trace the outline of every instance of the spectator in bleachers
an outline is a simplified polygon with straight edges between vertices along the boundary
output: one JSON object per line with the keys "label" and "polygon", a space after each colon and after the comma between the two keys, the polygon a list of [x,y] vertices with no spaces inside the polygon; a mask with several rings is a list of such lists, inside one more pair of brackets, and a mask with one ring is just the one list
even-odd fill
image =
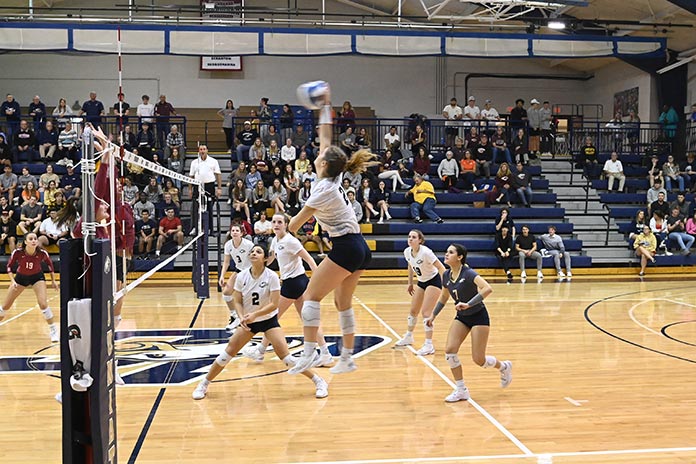
{"label": "spectator in bleachers", "polygon": [[255,109],[251,109],[250,112],[249,118],[251,123],[251,129],[255,131],[260,134],[259,129],[260,131],[260,121],[258,117],[257,111]]}
{"label": "spectator in bleachers", "polygon": [[680,173],[680,169],[678,165],[674,162],[674,157],[671,155],[669,155],[666,162],[663,165],[662,169],[662,173],[664,177],[666,190],[671,193],[673,191],[673,187],[672,183],[675,182],[678,184],[678,191],[684,191],[685,185],[685,179]]}
{"label": "spectator in bleachers", "polygon": [[362,222],[363,216],[363,210],[362,206],[359,201],[356,200],[356,193],[354,188],[350,186],[346,193],[348,201],[353,209],[358,223]]}
{"label": "spectator in bleachers", "polygon": [[434,187],[419,174],[415,174],[413,177],[415,184],[406,194],[406,197],[412,196],[413,200],[410,206],[410,210],[411,216],[415,223],[422,223],[421,213],[433,221],[440,224],[445,222],[435,211],[435,207],[437,203]]}
{"label": "spectator in bleachers", "polygon": [[495,235],[495,254],[507,277],[508,282],[512,282],[513,276],[509,269],[510,263],[512,256],[513,239],[509,229],[507,226],[503,226]]}
{"label": "spectator in bleachers", "polygon": [[44,248],[50,245],[57,244],[62,239],[68,238],[70,230],[66,224],[59,225],[57,222],[57,209],[49,209],[49,216],[41,222],[39,229],[38,240],[40,245]]}
{"label": "spectator in bleachers", "polygon": [[358,149],[358,146],[356,142],[356,137],[352,126],[348,126],[343,133],[339,134],[339,144],[347,156],[350,157],[352,153]]}
{"label": "spectator in bleachers", "polygon": [[16,231],[17,223],[12,218],[12,212],[9,210],[3,210],[0,214],[0,254],[5,254],[6,245],[10,253],[15,249],[17,241]]}
{"label": "spectator in bleachers", "polygon": [[46,172],[42,174],[39,178],[39,183],[38,188],[41,193],[49,186],[50,181],[54,181],[58,186],[60,183],[60,177],[54,172],[54,168],[52,164],[48,164],[46,167]]}
{"label": "spectator in bleachers", "polygon": [[251,121],[244,121],[243,128],[237,135],[236,158],[237,162],[251,159],[250,150],[255,141],[259,136],[258,132],[251,127]]}
{"label": "spectator in bleachers", "polygon": [[410,187],[404,183],[399,171],[397,160],[394,156],[392,150],[386,150],[380,162],[378,178],[382,180],[392,180],[392,191],[396,192],[397,184],[403,188]]}
{"label": "spectator in bleachers", "polygon": [[135,222],[135,230],[137,242],[137,249],[138,253],[141,258],[147,258],[152,251],[153,246],[158,230],[158,226],[154,219],[150,216],[149,211],[145,209],[141,213],[140,219]]}
{"label": "spectator in bleachers", "polygon": [[390,221],[392,217],[389,212],[390,193],[386,187],[384,180],[379,180],[377,188],[371,190],[370,203],[377,206],[379,210],[379,219],[378,224],[382,224],[385,218]]}
{"label": "spectator in bleachers", "polygon": [[7,198],[8,202],[12,202],[15,197],[15,191],[18,185],[18,177],[12,171],[12,167],[9,163],[4,165],[4,173],[0,177],[0,193],[3,197]]}
{"label": "spectator in bleachers", "polygon": [[356,145],[358,149],[363,149],[372,150],[372,143],[371,138],[367,130],[363,127],[358,130],[356,137]]}
{"label": "spectator in bleachers", "polygon": [[238,111],[234,106],[233,100],[228,99],[225,104],[225,108],[219,110],[217,114],[223,118],[222,128],[226,138],[227,153],[231,154],[234,146],[234,142],[235,118],[237,117]]}
{"label": "spectator in bleachers", "polygon": [[513,187],[513,176],[507,163],[502,163],[499,168],[495,178],[496,189],[492,192],[495,204],[506,203],[508,207],[512,207],[510,200],[510,194]]}
{"label": "spectator in bleachers", "polygon": [[[689,218],[686,223],[686,232],[690,235],[696,239],[696,212],[694,212]],[[2,197],[0,197],[0,202],[2,199]]]}
{"label": "spectator in bleachers", "polygon": [[[259,121],[259,131],[265,146],[270,146],[270,140],[266,140],[267,135],[271,131],[270,127],[274,125],[270,122],[272,121],[272,112],[268,104],[269,100],[267,97],[263,97],[260,99],[259,108],[257,114]],[[275,133],[275,126],[273,130]],[[278,139],[278,145],[280,142]]]}
{"label": "spectator in bleachers", "polygon": [[439,178],[444,184],[444,193],[450,192],[455,193],[456,186],[459,176],[459,166],[457,162],[454,158],[454,154],[450,149],[445,153],[445,158],[440,163],[437,170]]}
{"label": "spectator in bleachers", "polygon": [[625,122],[626,132],[631,154],[636,154],[640,136],[640,119],[636,113],[634,109],[630,109],[628,118]]}
{"label": "spectator in bleachers", "polygon": [[623,192],[626,178],[621,161],[618,158],[618,153],[614,150],[611,154],[611,158],[606,161],[603,168],[604,175],[608,182],[608,191],[612,193],[614,181],[617,178],[619,182],[618,188],[618,192]]}
{"label": "spectator in bleachers", "polygon": [[175,216],[180,217],[180,206],[178,202],[174,201],[172,195],[168,193],[164,193],[161,201],[155,204],[156,212],[156,217],[160,218],[164,217],[168,208],[173,208],[174,210]]}
{"label": "spectator in bleachers", "polygon": [[481,134],[477,145],[473,149],[474,156],[477,164],[479,174],[485,176],[486,178],[490,178],[490,168],[493,158],[493,154],[490,142],[489,142],[487,134]]}
{"label": "spectator in bleachers", "polygon": [[124,131],[127,124],[128,126],[128,117],[130,113],[130,106],[125,100],[125,96],[121,91],[117,95],[117,100],[112,108],[112,113],[117,119],[115,125],[115,132],[120,133],[122,127]]}
{"label": "spectator in bleachers", "polygon": [[362,178],[361,185],[357,192],[356,198],[363,207],[364,213],[365,222],[370,223],[371,216],[377,216],[378,214],[376,210],[374,209],[374,205],[371,200],[373,196],[373,192],[374,188],[372,186],[369,178]]}
{"label": "spectator in bleachers", "polygon": [[299,203],[298,196],[301,184],[300,179],[296,172],[294,170],[292,164],[286,164],[283,175],[283,183],[285,187],[288,194],[288,198],[287,203],[289,207],[299,208]]}
{"label": "spectator in bleachers", "polygon": [[348,189],[352,187],[351,184],[351,179],[349,178],[343,178],[342,181],[342,188],[343,188],[346,193]]}
{"label": "spectator in bleachers", "polygon": [[[506,162],[512,166],[512,160],[510,152],[507,145],[506,138],[504,132],[503,127],[497,127],[496,130],[491,139],[492,144],[493,160],[494,163]],[[499,156],[502,154],[504,156]]]}
{"label": "spectator in bleachers", "polygon": [[249,164],[249,171],[246,177],[246,186],[251,189],[255,188],[259,181],[263,182],[263,177],[262,173],[258,171],[256,164]]}
{"label": "spectator in bleachers", "polygon": [[517,251],[519,259],[519,267],[521,271],[521,279],[525,280],[527,277],[525,265],[525,260],[528,258],[536,260],[537,276],[538,281],[543,279],[542,264],[542,256],[537,250],[536,238],[530,232],[529,226],[523,225],[521,229],[521,234],[517,236],[515,243],[515,250]]}
{"label": "spectator in bleachers", "polygon": [[267,150],[266,157],[272,167],[278,164],[282,161],[281,152],[281,147],[277,144],[275,140],[271,140],[270,145]]}
{"label": "spectator in bleachers", "polygon": [[685,256],[691,253],[690,249],[694,242],[694,238],[686,232],[686,217],[682,215],[679,208],[676,207],[671,210],[671,213],[667,219],[667,225],[668,239],[676,241],[681,250],[681,254]]}
{"label": "spectator in bleachers", "polygon": [[662,112],[657,120],[662,124],[662,128],[666,137],[671,140],[675,137],[677,128],[679,121],[679,116],[674,108],[670,105],[664,104],[662,108]]}
{"label": "spectator in bleachers", "polygon": [[360,187],[362,181],[362,177],[363,177],[361,173],[355,173],[345,172],[343,175],[343,181],[346,181],[350,184],[345,188],[351,187],[355,190]]}
{"label": "spectator in bleachers", "polygon": [[[275,125],[271,124],[267,128],[267,133],[262,137],[262,141],[265,146],[269,147],[273,144],[271,143],[275,141],[276,147],[280,147],[282,143],[280,134],[277,131]],[[260,126],[263,127],[263,124]]]}
{"label": "spectator in bleachers", "polygon": [[184,234],[183,235],[182,224],[180,218],[175,216],[175,209],[171,207],[166,210],[166,216],[161,219],[159,223],[158,238],[156,248],[156,255],[159,256],[163,245],[167,242],[172,241],[176,243],[178,249],[180,249],[183,244]]}
{"label": "spectator in bleachers", "polygon": [[29,127],[27,120],[20,120],[19,129],[14,132],[13,141],[13,148],[15,157],[15,161],[26,161],[30,163],[35,161],[36,157],[36,152],[34,148],[36,144],[36,139],[33,131]]}
{"label": "spectator in bleachers", "polygon": [[257,245],[266,246],[269,242],[273,234],[272,222],[267,220],[266,212],[264,211],[260,213],[260,217],[254,224],[254,235],[253,242]]}
{"label": "spectator in bleachers", "polygon": [[141,128],[136,137],[136,142],[139,155],[148,160],[152,161],[152,151],[155,144],[155,137],[148,122],[143,122]]}
{"label": "spectator in bleachers", "polygon": [[268,196],[271,207],[275,209],[274,214],[285,213],[285,205],[288,198],[288,194],[286,189],[281,183],[281,178],[274,178],[272,184],[268,189]]}
{"label": "spectator in bleachers", "polygon": [[453,152],[455,160],[459,163],[464,158],[464,154],[466,150],[464,143],[464,139],[458,136],[454,140],[454,144],[451,149]]}
{"label": "spectator in bleachers", "polygon": [[57,123],[58,129],[62,130],[65,126],[68,121],[69,123],[70,117],[74,114],[72,109],[66,102],[65,98],[60,98],[57,106],[53,109],[52,115]]}
{"label": "spectator in bleachers", "polygon": [[665,215],[660,211],[654,211],[652,215],[652,219],[650,221],[649,226],[656,238],[658,248],[663,249],[666,256],[671,256],[672,254],[668,249],[666,240],[667,234],[667,223],[665,219]]}
{"label": "spectator in bleachers", "polygon": [[541,122],[541,132],[540,149],[541,153],[546,155],[551,153],[553,145],[552,125],[553,119],[553,114],[548,101],[544,101],[542,107],[539,111]]}
{"label": "spectator in bleachers", "polygon": [[168,134],[170,130],[170,118],[178,115],[172,105],[166,99],[166,95],[160,95],[159,101],[154,107],[156,119],[157,140],[159,148],[163,149],[165,146],[165,140],[166,134]]}
{"label": "spectator in bleachers", "polygon": [[35,185],[30,180],[21,191],[19,198],[19,205],[21,206],[28,203],[30,198],[34,198],[38,204],[41,198],[40,193],[37,189]]}
{"label": "spectator in bleachers", "polygon": [[515,163],[521,161],[525,165],[529,163],[529,157],[528,144],[525,132],[523,128],[518,128],[516,132],[514,137],[511,142],[512,152],[514,155],[514,159]]}
{"label": "spectator in bleachers", "polygon": [[27,166],[22,166],[22,175],[18,177],[18,184],[19,188],[24,189],[28,182],[33,182],[34,186],[38,184],[36,177],[29,173],[29,170]]}
{"label": "spectator in bleachers", "polygon": [[623,130],[624,126],[623,117],[620,111],[617,111],[613,119],[608,122],[605,127],[609,130],[609,135],[611,138],[613,151],[622,152],[623,144],[624,132]]}
{"label": "spectator in bleachers", "polygon": [[[246,168],[246,163],[243,161],[238,164],[236,169],[230,172],[226,185],[228,188],[228,195],[230,198],[232,197],[231,190],[235,187],[237,180],[242,180],[246,184],[246,179],[248,175]],[[247,188],[251,188],[248,185]]]}
{"label": "spectator in bleachers", "polygon": [[[260,178],[252,190],[251,203],[252,208],[256,215],[266,211],[266,209],[270,207],[270,203],[268,194],[268,190]],[[248,182],[247,185],[248,188]]]}
{"label": "spectator in bleachers", "polygon": [[304,207],[305,203],[309,198],[311,194],[311,190],[312,182],[307,178],[302,182],[302,186],[298,194],[298,198],[300,206],[300,208]]}
{"label": "spectator in bleachers", "polygon": [[14,215],[14,209],[12,205],[5,196],[0,196],[0,213],[5,211],[9,211],[10,215]]}
{"label": "spectator in bleachers", "polygon": [[677,208],[680,210],[680,214],[686,218],[691,217],[692,215],[692,202],[686,201],[686,197],[684,191],[677,193],[677,199],[670,204],[670,210]]}
{"label": "spectator in bleachers", "polygon": [[629,240],[633,240],[636,235],[642,233],[644,225],[645,226],[650,224],[646,220],[645,210],[640,209],[642,210],[638,210],[635,216],[630,225]]}
{"label": "spectator in bleachers", "polygon": [[36,95],[32,98],[32,103],[30,103],[28,108],[29,112],[29,116],[31,116],[33,121],[33,131],[38,135],[43,128],[46,121],[47,110],[45,104],[40,100],[40,96]]}
{"label": "spectator in bleachers", "polygon": [[5,134],[0,132],[0,164],[4,164],[6,161],[11,163],[14,157],[13,156],[11,148],[6,139]]}
{"label": "spectator in bleachers", "polygon": [[481,118],[481,113],[480,108],[475,104],[476,100],[474,96],[469,96],[468,100],[468,104],[463,109],[463,116],[464,126],[477,126],[478,122]]}
{"label": "spectator in bleachers", "polygon": [[308,133],[304,129],[303,123],[299,122],[296,127],[296,129],[291,138],[292,140],[292,145],[296,148],[296,152],[299,153],[304,150],[312,150],[309,144],[309,140]]}
{"label": "spectator in bleachers", "polygon": [[38,233],[43,217],[42,210],[43,210],[42,206],[37,203],[37,199],[34,195],[28,198],[28,202],[21,207],[20,214],[20,221],[18,226],[23,236],[30,232]]}
{"label": "spectator in bleachers", "polygon": [[58,136],[58,146],[55,158],[61,160],[65,159],[77,162],[78,140],[77,132],[73,128],[71,122],[65,122],[65,126]]}
{"label": "spectator in bleachers", "polygon": [[457,99],[452,97],[449,105],[445,106],[442,112],[442,116],[446,119],[445,125],[446,141],[446,146],[450,147],[454,146],[454,142],[459,133],[459,126],[461,125],[461,121],[463,117],[463,112],[461,107],[457,103]]}
{"label": "spectator in bleachers", "polygon": [[531,176],[528,171],[521,162],[518,162],[516,166],[516,170],[513,176],[513,188],[516,190],[517,194],[525,207],[531,207],[533,192],[531,186]]}
{"label": "spectator in bleachers", "polygon": [[317,175],[314,171],[313,163],[309,163],[307,166],[305,173],[302,174],[301,179],[303,183],[306,180],[310,180],[310,181],[313,185],[317,180]]}
{"label": "spectator in bleachers", "polygon": [[396,126],[391,126],[388,133],[384,135],[384,148],[385,152],[390,150],[395,156],[398,152],[400,155],[400,148],[401,142]]}
{"label": "spectator in bleachers", "polygon": [[276,169],[277,169],[279,173],[282,173],[280,163],[276,164],[271,164],[257,151],[257,158],[253,158],[250,162],[250,167],[251,165],[255,166],[257,171],[259,172],[269,186]]}
{"label": "spectator in bleachers", "polygon": [[59,134],[53,125],[53,121],[48,120],[45,125],[38,133],[37,140],[40,160],[46,162],[54,160],[54,156],[57,149]]}
{"label": "spectator in bleachers", "polygon": [[583,168],[583,172],[587,179],[594,179],[598,177],[598,155],[597,150],[590,137],[586,137],[584,146],[580,149],[580,162]]}
{"label": "spectator in bleachers", "polygon": [[292,137],[294,122],[294,115],[291,108],[289,104],[284,104],[279,118],[280,124],[280,133],[283,140],[291,139]]}
{"label": "spectator in bleachers", "polygon": [[426,147],[420,146],[418,151],[414,153],[413,170],[416,173],[421,175],[425,180],[429,180],[429,172],[431,163],[430,161],[430,157],[425,148]]}
{"label": "spectator in bleachers", "polygon": [[[124,179],[124,184],[122,190],[123,200],[132,206],[138,199],[139,195],[139,190],[137,186],[133,185],[131,178],[127,175]],[[64,182],[73,182],[69,180],[67,181],[65,175],[61,181],[62,187],[66,192],[71,191],[73,192],[71,196],[73,195],[77,196],[77,191],[80,190],[71,185],[63,184]]]}
{"label": "spectator in bleachers", "polygon": [[339,131],[343,132],[347,127],[355,127],[355,123],[356,115],[354,110],[350,101],[344,101],[341,109],[337,115],[337,124]]}
{"label": "spectator in bleachers", "polygon": [[0,106],[0,113],[6,118],[6,128],[7,142],[9,143],[13,141],[13,135],[19,128],[21,113],[21,108],[19,103],[14,99],[13,95],[8,93],[6,96],[6,100]]}
{"label": "spectator in bleachers", "polygon": [[79,115],[84,116],[86,121],[92,124],[95,128],[99,128],[101,124],[101,116],[105,116],[105,109],[103,103],[97,99],[97,94],[93,90],[89,95],[89,100],[85,101],[82,106]]}
{"label": "spectator in bleachers", "polygon": [[283,164],[290,163],[294,163],[297,156],[296,153],[297,153],[296,149],[292,144],[292,139],[287,137],[286,143],[281,149],[280,154],[281,152],[281,157]]}
{"label": "spectator in bleachers", "polygon": [[142,103],[137,106],[136,113],[140,120],[140,125],[146,122],[151,125],[154,122],[155,108],[154,104],[150,103],[150,99],[148,95],[144,95],[140,98],[142,99]]}
{"label": "spectator in bleachers", "polygon": [[144,192],[140,192],[138,201],[133,204],[134,217],[140,217],[143,210],[148,210],[150,217],[155,217],[155,207],[153,203],[148,200],[148,195]]}
{"label": "spectator in bleachers", "polygon": [[538,154],[540,145],[541,124],[540,103],[536,98],[533,98],[530,103],[530,107],[528,111],[529,139],[529,152],[533,154]]}
{"label": "spectator in bleachers", "polygon": [[305,150],[301,150],[298,159],[296,159],[294,165],[295,171],[301,179],[302,175],[307,171],[307,167],[312,163],[307,157],[307,153]]}
{"label": "spectator in bleachers", "polygon": [[157,178],[153,176],[150,179],[148,185],[144,188],[143,192],[147,195],[147,199],[150,203],[155,204],[159,203],[161,199],[163,192],[161,185],[157,182]]}
{"label": "spectator in bleachers", "polygon": [[696,155],[693,153],[688,153],[685,161],[680,164],[680,174],[687,180],[692,191],[696,192]]}
{"label": "spectator in bleachers", "polygon": [[522,128],[526,127],[528,118],[527,110],[524,107],[525,101],[519,97],[515,102],[515,106],[510,112],[509,120],[512,128],[515,129]]}
{"label": "spectator in bleachers", "polygon": [[509,230],[514,240],[516,237],[516,229],[514,221],[511,219],[509,209],[503,206],[500,211],[499,215],[496,220],[495,228],[497,232],[501,231],[503,227],[507,227]]}
{"label": "spectator in bleachers", "polygon": [[480,133],[479,135],[478,127],[474,126],[474,127],[469,128],[469,130],[465,132],[465,145],[466,149],[472,150],[472,153],[475,153],[475,150],[479,143]]}
{"label": "spectator in bleachers", "polygon": [[266,159],[266,148],[263,144],[260,137],[257,137],[254,141],[253,145],[249,148],[249,159]]}
{"label": "spectator in bleachers", "polygon": [[492,105],[492,101],[488,98],[485,102],[484,107],[481,111],[481,119],[488,121],[489,128],[493,123],[490,122],[500,121],[500,117],[498,112]]}
{"label": "spectator in bleachers", "polygon": [[55,193],[53,199],[53,209],[60,212],[61,209],[65,207],[67,203],[63,193],[59,188]]}
{"label": "spectator in bleachers", "polygon": [[656,181],[659,181],[662,186],[664,184],[664,180],[663,176],[662,171],[658,165],[659,159],[658,155],[654,154],[651,158],[650,163],[648,170],[648,174],[649,184],[652,189]]}
{"label": "spectator in bleachers", "polygon": [[178,205],[180,204],[180,199],[179,190],[173,182],[172,179],[167,178],[164,185],[163,189],[164,195],[169,194],[171,197],[172,201]]}
{"label": "spectator in bleachers", "polygon": [[477,171],[477,162],[473,159],[471,151],[467,149],[464,153],[464,158],[460,162],[460,174],[463,180],[464,184],[464,191],[471,191],[475,192],[477,189],[474,183]]}
{"label": "spectator in bleachers", "polygon": [[667,217],[670,213],[669,205],[666,200],[666,194],[663,190],[657,193],[657,200],[653,202],[649,205],[649,211],[651,214],[658,211],[662,213],[663,217]]}
{"label": "spectator in bleachers", "polygon": [[640,258],[641,262],[641,269],[638,276],[644,276],[646,267],[648,261],[655,263],[655,256],[657,247],[656,242],[656,238],[649,226],[643,226],[643,232],[635,236],[633,246],[636,252],[636,256]]}
{"label": "spectator in bleachers", "polygon": [[[540,236],[541,243],[551,256],[553,257],[554,263],[558,278],[561,279],[567,277],[572,278],[571,259],[570,253],[566,252],[563,240],[560,236],[556,234],[556,227],[552,225],[548,227],[548,233]],[[562,257],[564,261],[566,272],[564,275],[560,261]]]}
{"label": "spectator in bleachers", "polygon": [[47,208],[52,210],[55,206],[55,199],[56,195],[59,191],[56,182],[52,180],[49,183],[47,187],[43,193],[43,205]]}
{"label": "spectator in bleachers", "polygon": [[427,144],[427,135],[420,124],[417,124],[410,140],[412,153],[414,157],[418,154],[421,147],[427,149],[426,142]]}
{"label": "spectator in bleachers", "polygon": [[232,205],[232,217],[240,216],[243,212],[248,222],[251,222],[251,215],[249,206],[252,201],[251,191],[247,188],[243,180],[237,179],[234,187],[231,192],[230,198],[227,203]]}
{"label": "spectator in bleachers", "polygon": [[[185,163],[178,148],[173,148],[169,156],[166,161],[168,169],[183,175],[184,171]],[[179,188],[181,187],[181,181],[173,179],[173,183]]]}
{"label": "spectator in bleachers", "polygon": [[166,136],[166,140],[165,145],[163,151],[164,158],[165,160],[169,159],[173,150],[177,149],[181,156],[185,153],[185,143],[183,134],[179,130],[177,124],[171,125],[170,131]]}
{"label": "spectator in bleachers", "polygon": [[409,162],[404,159],[402,159],[397,162],[398,172],[402,179],[412,178],[414,172],[413,171]]}

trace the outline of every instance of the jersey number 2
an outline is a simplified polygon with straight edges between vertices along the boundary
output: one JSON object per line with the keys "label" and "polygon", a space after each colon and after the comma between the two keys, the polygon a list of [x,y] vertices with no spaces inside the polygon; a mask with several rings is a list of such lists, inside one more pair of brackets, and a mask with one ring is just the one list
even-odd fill
{"label": "jersey number 2", "polygon": [[342,196],[346,204],[346,205],[350,206],[350,203],[347,197],[345,190],[340,186],[339,185],[338,189]]}
{"label": "jersey number 2", "polygon": [[256,305],[255,306],[259,305],[260,296],[259,293],[255,292],[253,292],[252,295],[252,305]]}

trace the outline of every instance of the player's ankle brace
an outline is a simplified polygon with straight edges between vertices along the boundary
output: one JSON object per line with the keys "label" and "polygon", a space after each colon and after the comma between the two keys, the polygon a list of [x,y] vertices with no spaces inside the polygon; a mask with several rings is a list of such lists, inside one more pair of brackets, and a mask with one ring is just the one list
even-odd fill
{"label": "player's ankle brace", "polygon": [[53,318],[54,316],[50,307],[45,308],[47,309],[41,310],[41,311],[45,320],[49,320]]}
{"label": "player's ankle brace", "polygon": [[339,312],[339,324],[343,335],[351,334],[355,334],[355,320],[353,308],[349,308]]}
{"label": "player's ankle brace", "polygon": [[408,327],[410,332],[417,323],[418,319],[417,316],[408,315],[407,321]]}

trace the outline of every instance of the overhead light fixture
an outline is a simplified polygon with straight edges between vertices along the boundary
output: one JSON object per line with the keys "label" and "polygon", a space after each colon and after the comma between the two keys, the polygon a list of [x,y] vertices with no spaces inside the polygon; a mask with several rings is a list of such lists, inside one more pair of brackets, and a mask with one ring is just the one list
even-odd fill
{"label": "overhead light fixture", "polygon": [[559,21],[549,21],[547,25],[548,28],[556,30],[562,30],[566,28],[566,26],[565,22]]}
{"label": "overhead light fixture", "polygon": [[207,10],[215,9],[215,3],[213,2],[204,2],[203,7]]}

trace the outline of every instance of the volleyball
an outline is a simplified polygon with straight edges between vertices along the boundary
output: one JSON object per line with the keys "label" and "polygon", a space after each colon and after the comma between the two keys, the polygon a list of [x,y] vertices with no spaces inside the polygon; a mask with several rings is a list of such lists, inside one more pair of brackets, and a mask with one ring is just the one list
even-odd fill
{"label": "volleyball", "polygon": [[298,100],[305,108],[313,110],[319,109],[323,105],[327,103],[327,97],[331,91],[328,83],[324,81],[314,81],[301,84],[297,89],[297,96]]}

